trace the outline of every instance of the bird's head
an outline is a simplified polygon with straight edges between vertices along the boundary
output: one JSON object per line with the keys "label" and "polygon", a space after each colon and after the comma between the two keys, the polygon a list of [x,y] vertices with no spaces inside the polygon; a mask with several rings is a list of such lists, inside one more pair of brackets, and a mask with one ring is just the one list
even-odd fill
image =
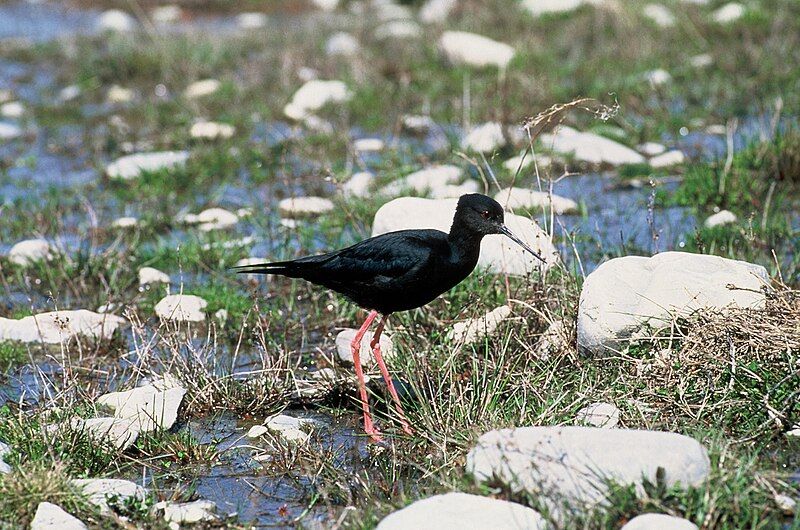
{"label": "bird's head", "polygon": [[485,195],[475,193],[463,195],[459,199],[454,220],[454,227],[458,224],[462,228],[481,235],[503,234],[519,245],[538,259],[544,262],[543,258],[512,232],[504,223],[504,211],[501,205],[493,199]]}

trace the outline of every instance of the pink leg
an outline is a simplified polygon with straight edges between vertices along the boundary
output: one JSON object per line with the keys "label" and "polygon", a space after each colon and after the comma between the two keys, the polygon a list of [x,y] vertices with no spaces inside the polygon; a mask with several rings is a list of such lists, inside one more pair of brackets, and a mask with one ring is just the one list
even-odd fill
{"label": "pink leg", "polygon": [[356,334],[351,344],[351,348],[355,370],[357,376],[364,418],[364,429],[374,442],[381,442],[380,432],[374,426],[372,418],[369,409],[368,399],[362,366],[360,360],[360,347],[363,337],[371,324],[378,314],[377,311],[371,311],[363,324]]}
{"label": "pink leg", "polygon": [[400,419],[403,431],[411,436],[413,433],[404,414],[399,397],[393,385],[393,381],[383,360],[380,348],[380,337],[384,328],[386,317],[382,318],[372,339],[371,345],[375,359],[378,364],[384,380],[387,385],[393,400]]}

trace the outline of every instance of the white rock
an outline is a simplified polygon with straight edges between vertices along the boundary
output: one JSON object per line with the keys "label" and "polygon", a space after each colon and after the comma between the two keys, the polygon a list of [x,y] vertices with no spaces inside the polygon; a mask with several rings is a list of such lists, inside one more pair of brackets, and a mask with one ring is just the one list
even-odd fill
{"label": "white rock", "polygon": [[714,11],[712,17],[714,21],[720,24],[729,24],[743,17],[746,11],[745,6],[739,3],[731,2]]}
{"label": "white rock", "polygon": [[712,65],[714,61],[713,62],[713,57],[709,54],[700,54],[690,57],[689,61],[692,66],[696,68],[704,68]]}
{"label": "white rock", "polygon": [[552,206],[556,214],[561,215],[569,215],[576,214],[579,209],[578,204],[571,199],[563,197],[553,194],[552,196],[547,193],[521,188],[514,187],[504,189],[497,193],[493,198],[507,209],[517,209],[538,210],[542,208],[548,209]]}
{"label": "white rock", "polygon": [[645,162],[645,158],[640,154],[624,145],[594,133],[580,132],[566,126],[561,126],[552,134],[540,134],[541,143],[547,148],[561,154],[573,156],[577,161],[595,164],[605,164],[616,166],[627,164],[636,164]]}
{"label": "white rock", "polygon": [[188,151],[167,151],[162,152],[136,153],[119,158],[107,166],[106,171],[109,177],[127,180],[135,178],[144,172],[150,172],[184,166],[189,156]]}
{"label": "white rock", "polygon": [[4,442],[0,441],[0,474],[5,474],[9,473],[13,470],[10,465],[3,461],[3,457],[11,452],[11,448]]}
{"label": "white rock", "polygon": [[697,525],[685,519],[664,514],[649,513],[636,516],[623,526],[620,530],[698,530]]}
{"label": "white rock", "polygon": [[786,495],[780,494],[776,494],[774,497],[775,504],[782,512],[788,515],[794,515],[797,511],[797,501],[793,498]]}
{"label": "white rock", "polygon": [[151,16],[154,22],[161,24],[170,24],[179,21],[182,15],[182,11],[180,7],[176,5],[166,5],[162,6],[158,6],[152,9]]}
{"label": "white rock", "polygon": [[264,28],[267,24],[268,18],[265,14],[258,12],[245,12],[236,16],[236,25],[242,29],[249,30]]}
{"label": "white rock", "polygon": [[637,150],[643,154],[647,156],[656,156],[661,154],[666,151],[666,147],[660,143],[650,142],[646,142],[637,146]]}
{"label": "white rock", "polygon": [[[102,514],[110,514],[112,506],[121,506],[127,501],[136,499],[140,500],[144,500],[146,495],[145,489],[130,481],[119,479],[102,479],[93,478],[89,479],[75,479],[71,480],[72,484],[86,496],[89,502],[99,507]],[[111,500],[111,506],[109,504]]]}
{"label": "white rock", "polygon": [[542,516],[533,509],[519,504],[497,499],[457,492],[452,492],[416,501],[404,508],[388,515],[378,525],[376,530],[528,530],[546,530],[549,526]]}
{"label": "white rock", "polygon": [[363,139],[358,139],[353,142],[353,147],[356,152],[377,152],[382,150],[385,148],[385,144],[383,140],[378,138],[361,138]]}
{"label": "white rock", "polygon": [[101,14],[97,22],[97,27],[99,31],[122,32],[129,32],[135,30],[137,23],[135,18],[123,11],[115,9],[105,11]]}
{"label": "white rock", "polygon": [[201,322],[205,320],[205,314],[203,310],[207,307],[207,302],[200,297],[193,295],[174,294],[166,296],[157,303],[155,307],[155,311],[156,315],[163,319],[181,322]]}
{"label": "white rock", "polygon": [[710,228],[723,225],[737,223],[737,216],[733,213],[727,210],[721,210],[721,211],[710,216],[705,220],[704,225],[705,227]]}
{"label": "white rock", "polygon": [[5,117],[14,119],[22,117],[25,111],[25,107],[21,102],[17,101],[13,101],[0,105],[0,115]]}
{"label": "white rock", "polygon": [[536,357],[543,360],[549,359],[554,354],[566,350],[569,346],[571,335],[564,320],[554,320],[547,328],[540,338],[535,351]]}
{"label": "white rock", "polygon": [[618,408],[611,403],[597,402],[586,406],[579,410],[576,415],[576,421],[580,424],[601,428],[609,429],[617,427],[619,423],[620,412]]}
{"label": "white rock", "polygon": [[706,134],[719,135],[723,135],[723,136],[727,134],[727,126],[720,124],[713,124],[707,126],[705,130]]}
{"label": "white rock", "polygon": [[22,131],[19,126],[10,123],[4,122],[0,122],[0,140],[9,140],[17,138],[22,135]]}
{"label": "white rock", "polygon": [[661,4],[647,4],[643,9],[643,14],[661,28],[666,28],[674,26],[675,22],[675,18],[671,11]]}
{"label": "white rock", "polygon": [[0,341],[17,341],[25,343],[32,343],[59,344],[77,337],[83,337],[89,339],[109,340],[118,327],[127,321],[121,317],[110,314],[101,314],[86,310],[63,310],[58,311],[42,313],[25,317],[18,320],[12,319],[0,318]]}
{"label": "white rock", "polygon": [[401,124],[404,130],[412,134],[421,135],[427,134],[435,125],[435,123],[430,116],[418,115],[404,115],[401,119]]}
{"label": "white rock", "polygon": [[671,74],[665,70],[661,69],[658,69],[647,72],[644,77],[652,86],[661,86],[671,82],[672,78]]}
{"label": "white rock", "polygon": [[[336,336],[335,343],[339,359],[350,364],[354,363],[351,347],[351,343],[355,337],[357,330],[348,328],[341,331]],[[367,332],[361,340],[361,346],[359,354],[361,365],[366,367],[373,366],[375,362],[372,351],[371,344],[373,333]],[[382,358],[387,361],[392,359],[395,355],[391,334],[383,333],[379,340]]]}
{"label": "white rock", "polygon": [[148,432],[158,429],[170,429],[177,419],[177,414],[186,390],[170,377],[126,391],[108,393],[99,397],[96,403],[113,409],[115,418],[133,421],[140,432]]}
{"label": "white rock", "polygon": [[707,479],[710,469],[709,459],[705,448],[694,439],[674,433],[652,431],[582,427],[557,427],[527,427],[491,431],[481,436],[467,457],[466,470],[481,482],[498,480],[514,491],[525,491],[544,498],[560,507],[563,503],[576,510],[591,508],[604,501],[608,492],[608,479],[622,485],[635,485],[641,494],[643,478],[655,484],[657,474],[662,467],[666,486],[699,486]]}
{"label": "white rock", "polygon": [[459,343],[469,344],[485,338],[492,335],[498,326],[511,315],[511,308],[506,305],[494,309],[480,317],[457,323],[447,332],[447,339]]}
{"label": "white rock", "polygon": [[[384,204],[375,215],[372,231],[373,236],[396,230],[424,228],[436,229],[448,233],[451,227],[457,203],[457,199],[444,199],[438,200],[408,197],[401,197]],[[523,276],[540,269],[541,263],[505,236],[501,235],[490,235],[483,238],[478,266],[483,267],[493,273]],[[549,237],[535,222],[526,217],[508,214],[505,217],[505,223],[511,231],[546,259],[545,270],[553,266],[558,260],[558,254]]]}
{"label": "white rock", "polygon": [[342,190],[345,196],[362,198],[369,195],[369,188],[375,177],[371,172],[357,172],[342,186]]}
{"label": "white rock", "polygon": [[281,414],[269,417],[266,423],[268,429],[275,432],[287,441],[292,442],[306,443],[310,438],[310,434],[302,430],[304,427],[313,426],[315,421],[297,418]]}
{"label": "white rock", "polygon": [[70,427],[73,431],[86,433],[92,439],[109,443],[121,451],[123,451],[132,445],[138,437],[139,433],[139,424],[135,420],[112,417],[90,418],[89,419],[75,418],[70,422]]}
{"label": "white rock", "polygon": [[229,228],[236,225],[239,220],[239,216],[235,213],[222,208],[215,207],[204,210],[195,216],[189,215],[184,218],[186,222],[194,223],[198,223],[201,231],[207,232],[215,230],[220,230]]}
{"label": "white rock", "polygon": [[499,149],[506,145],[506,141],[503,132],[502,125],[496,122],[489,122],[475,127],[467,134],[462,143],[462,147],[466,149],[482,153],[490,153]]}
{"label": "white rock", "polygon": [[[619,349],[628,337],[645,323],[656,328],[669,326],[674,315],[685,315],[700,308],[721,309],[731,305],[743,307],[757,307],[763,304],[765,297],[760,288],[770,285],[766,269],[762,266],[715,256],[675,252],[664,252],[649,258],[632,256],[613,259],[601,265],[585,279],[580,298],[577,327],[579,350],[595,354],[610,353]],[[731,284],[746,290],[731,290],[726,287]]]}
{"label": "white rock", "polygon": [[431,166],[430,167],[416,171],[400,179],[395,181],[381,189],[381,194],[388,195],[395,195],[407,189],[415,191],[416,193],[423,194],[433,189],[456,183],[461,178],[463,173],[462,169],[456,166],[449,165]]}
{"label": "white rock", "polygon": [[115,228],[123,228],[121,229],[136,227],[139,223],[138,218],[130,216],[125,216],[127,217],[122,217],[118,218],[113,221],[111,226]]}
{"label": "white rock", "polygon": [[352,98],[352,94],[347,87],[342,81],[334,80],[322,80],[314,79],[307,82],[299,89],[294,94],[289,104],[285,107],[284,112],[286,116],[292,119],[299,120],[304,119],[314,112],[319,110],[327,104],[336,103],[343,103],[348,101]]}
{"label": "white rock", "polygon": [[130,89],[116,85],[112,85],[108,90],[106,94],[106,101],[113,104],[123,104],[131,102],[134,98],[134,93],[132,89]]}
{"label": "white rock", "polygon": [[311,0],[312,4],[319,9],[330,12],[335,10],[339,4],[339,0]]}
{"label": "white rock", "polygon": [[458,31],[445,31],[439,41],[439,45],[447,60],[454,64],[482,68],[490,66],[505,69],[513,58],[515,51],[511,46],[477,34]]}
{"label": "white rock", "polygon": [[205,79],[194,82],[187,86],[184,92],[184,97],[191,99],[203,97],[210,95],[218,91],[221,86],[221,82],[216,79]]}
{"label": "white rock", "polygon": [[438,186],[431,189],[429,194],[431,198],[435,199],[458,198],[465,194],[475,193],[479,191],[479,185],[477,181],[473,180],[469,180],[459,185],[448,185]]}
{"label": "white rock", "polygon": [[14,264],[23,267],[28,266],[40,261],[46,261],[52,258],[55,253],[55,249],[47,240],[41,239],[34,239],[30,240],[26,240],[16,243],[10,250],[8,256],[9,260]]}
{"label": "white rock", "polygon": [[521,4],[523,8],[527,10],[533,16],[539,16],[572,11],[587,3],[587,0],[523,0]]}
{"label": "white rock", "polygon": [[269,432],[269,428],[264,425],[253,425],[248,431],[246,435],[249,438],[258,438]]}
{"label": "white rock", "polygon": [[682,151],[676,150],[672,150],[656,156],[650,159],[649,162],[650,166],[654,168],[664,168],[685,163],[685,156]]}
{"label": "white rock", "polygon": [[188,524],[206,521],[212,521],[218,519],[214,513],[216,510],[216,503],[209,500],[198,500],[193,502],[181,503],[176,503],[168,501],[162,501],[154,505],[154,510],[163,510],[163,514],[164,520],[170,523],[184,524]]}
{"label": "white rock", "polygon": [[334,203],[327,198],[313,197],[296,197],[283,199],[279,202],[278,207],[280,214],[285,217],[292,218],[298,218],[321,215],[334,210]]}
{"label": "white rock", "polygon": [[225,139],[232,137],[235,133],[235,127],[229,124],[214,122],[198,122],[193,124],[190,130],[190,137],[197,139],[216,139],[220,138]]}
{"label": "white rock", "polygon": [[360,45],[357,39],[352,34],[345,32],[338,32],[330,36],[325,45],[325,51],[327,56],[340,56],[351,57],[356,55],[360,49]]}
{"label": "white rock", "polygon": [[87,526],[81,521],[68,513],[58,506],[48,502],[40,502],[33,519],[30,524],[30,530],[86,530]]}
{"label": "white rock", "polygon": [[376,17],[381,21],[386,21],[404,19],[413,19],[413,14],[409,7],[398,4],[392,0],[380,0],[372,2],[372,6],[376,11]]}
{"label": "white rock", "polygon": [[426,24],[433,24],[445,22],[452,11],[456,7],[458,0],[427,0],[422,6],[419,11],[418,16],[421,21]]}
{"label": "white rock", "polygon": [[155,268],[149,267],[143,267],[138,271],[139,285],[142,286],[155,283],[162,283],[169,284],[171,281],[169,275]]}
{"label": "white rock", "polygon": [[399,40],[416,38],[422,36],[422,29],[416,21],[403,19],[401,20],[391,20],[382,24],[375,28],[374,35],[377,40]]}
{"label": "white rock", "polygon": [[[532,165],[534,161],[534,157],[529,154],[525,155],[520,154],[509,159],[503,162],[503,167],[509,172],[513,173],[524,170]],[[540,169],[547,168],[552,165],[553,161],[550,157],[544,155],[536,154],[536,165]]]}

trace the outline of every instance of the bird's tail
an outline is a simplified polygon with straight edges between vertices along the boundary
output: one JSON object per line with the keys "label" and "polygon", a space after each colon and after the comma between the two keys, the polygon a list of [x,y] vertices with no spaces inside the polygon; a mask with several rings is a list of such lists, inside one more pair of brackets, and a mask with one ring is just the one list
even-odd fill
{"label": "bird's tail", "polygon": [[302,267],[294,261],[286,261],[282,262],[277,262],[254,264],[232,267],[231,270],[237,273],[258,274],[276,274],[295,278],[300,277]]}

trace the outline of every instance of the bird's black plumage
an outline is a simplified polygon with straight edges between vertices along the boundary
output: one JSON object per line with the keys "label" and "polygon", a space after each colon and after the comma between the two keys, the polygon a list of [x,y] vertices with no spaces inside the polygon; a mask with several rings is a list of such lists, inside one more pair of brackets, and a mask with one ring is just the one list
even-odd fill
{"label": "bird's black plumage", "polygon": [[540,259],[540,257],[512,234],[503,224],[504,216],[502,207],[491,198],[477,193],[460,197],[450,234],[430,229],[403,230],[388,233],[367,239],[347,248],[320,255],[305,257],[293,260],[236,267],[236,272],[274,274],[303,279],[339,292],[363,308],[376,310],[384,315],[423,306],[458,284],[471,273],[478,261],[481,241],[484,235],[504,233]]}

